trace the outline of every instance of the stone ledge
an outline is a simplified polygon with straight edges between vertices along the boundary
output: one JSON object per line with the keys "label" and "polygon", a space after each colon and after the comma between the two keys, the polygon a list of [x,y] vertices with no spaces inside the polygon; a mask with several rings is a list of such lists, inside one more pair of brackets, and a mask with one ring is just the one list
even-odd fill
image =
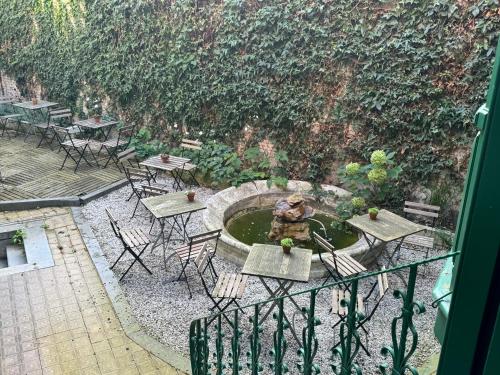
{"label": "stone ledge", "polygon": [[[218,253],[225,258],[239,265],[243,266],[251,247],[237,240],[226,230],[225,225],[228,219],[241,210],[251,207],[273,207],[277,199],[282,198],[295,192],[299,192],[303,194],[313,208],[320,208],[325,213],[335,214],[336,197],[348,197],[352,193],[332,185],[322,185],[323,190],[335,193],[334,197],[328,197],[320,205],[309,192],[313,189],[309,182],[290,180],[285,190],[274,187],[268,188],[266,181],[262,180],[242,184],[239,188],[233,187],[221,191],[211,197],[207,203],[207,209],[203,214],[203,222],[208,231],[223,228],[218,247]],[[346,253],[361,261],[366,265],[372,264],[384,249],[384,244],[380,241],[376,241],[374,252],[368,253],[368,245],[362,236],[356,243],[346,248],[338,250],[339,253]],[[325,277],[327,273],[317,254],[313,256],[311,271],[311,278]]]}

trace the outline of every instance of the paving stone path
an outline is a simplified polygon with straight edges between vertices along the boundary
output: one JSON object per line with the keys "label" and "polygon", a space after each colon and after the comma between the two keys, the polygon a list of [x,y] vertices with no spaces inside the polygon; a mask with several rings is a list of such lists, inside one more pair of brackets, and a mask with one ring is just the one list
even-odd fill
{"label": "paving stone path", "polygon": [[60,208],[51,209],[0,213],[0,223],[40,219],[44,220],[48,239],[55,263],[53,267],[0,277],[0,374],[10,375],[27,374],[183,374],[134,343],[126,336],[112,306],[69,210]]}

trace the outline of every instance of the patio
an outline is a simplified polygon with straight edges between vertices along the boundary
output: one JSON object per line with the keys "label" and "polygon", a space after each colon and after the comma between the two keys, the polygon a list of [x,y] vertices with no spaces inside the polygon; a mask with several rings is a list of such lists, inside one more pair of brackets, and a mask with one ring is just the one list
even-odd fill
{"label": "patio", "polygon": [[[141,258],[152,272],[151,276],[137,262],[120,283],[135,318],[155,339],[173,349],[180,355],[188,355],[190,342],[184,337],[193,320],[210,314],[210,300],[205,293],[202,283],[193,268],[189,268],[188,276],[193,297],[189,298],[186,282],[176,281],[181,265],[175,260],[170,260],[165,270],[161,248],[152,251],[148,248]],[[134,209],[135,201],[124,201],[131,193],[130,187],[126,186],[86,205],[81,212],[94,232],[108,263],[113,264],[123,250],[123,245],[114,235],[105,208],[110,209],[118,221],[126,228],[139,228],[147,233],[151,225],[148,212],[141,204],[134,217],[130,218]],[[378,374],[373,364],[382,362],[383,358],[373,345],[391,340],[388,317],[396,316],[401,302],[391,296],[392,291],[383,301],[369,325],[370,329],[367,339],[373,350],[371,358],[360,352],[357,359],[365,374]],[[327,368],[330,356],[328,343],[338,336],[338,330],[330,331],[337,319],[331,312],[331,293],[328,288],[318,294],[316,315],[321,321],[324,329],[316,332],[321,347],[317,355],[317,363],[323,368]],[[427,312],[414,320],[415,328],[419,333],[419,347],[413,357],[414,364],[418,366],[424,364],[429,355],[439,351],[439,344],[433,334],[432,326],[436,316],[436,309],[429,308]],[[426,275],[418,277],[415,293],[415,299],[423,302],[428,307],[432,302],[431,290],[444,262],[436,261],[422,266],[420,272]],[[241,305],[246,305],[266,300],[269,295],[259,279],[250,277]],[[216,256],[213,262],[218,273],[237,273],[242,269],[232,262]],[[275,321],[270,316],[263,324],[262,346],[271,347]],[[190,236],[204,231],[201,211],[192,216],[187,228]],[[407,271],[400,274],[388,274],[390,290],[405,288],[405,284],[402,280],[407,277]],[[118,280],[133,260],[131,255],[125,255],[112,270]],[[289,345],[286,361],[296,362],[295,351],[299,348],[289,332],[285,334]],[[318,287],[324,282],[322,278],[292,287],[291,292]],[[196,188],[196,198],[205,203],[216,191],[204,188]],[[400,252],[407,262],[421,259],[421,253],[405,248]],[[252,313],[245,308],[246,313],[239,326],[246,334],[252,330],[248,318]],[[181,244],[182,240],[171,240],[166,253],[172,255],[172,249]],[[308,304],[308,294],[297,297],[297,301],[302,307]],[[168,186],[175,182],[170,178],[160,178],[159,182]],[[360,293],[369,293],[369,283],[360,285]],[[293,306],[287,305],[285,310],[289,316],[295,316]],[[435,249],[431,256],[445,255],[447,251]],[[149,237],[156,238],[160,228],[156,225]],[[295,318],[299,333],[303,323],[300,318]],[[223,324],[226,332],[231,329],[226,320]],[[242,353],[248,349],[242,342]],[[390,245],[391,252],[397,243]],[[211,342],[210,351],[214,349]]]}
{"label": "patio", "polygon": [[70,209],[49,208],[37,210],[0,213],[0,223],[11,223],[38,220],[43,221],[56,266],[8,275],[0,274],[0,373],[8,375],[36,374],[156,374],[179,375],[183,374],[127,338],[125,326],[121,324],[111,303],[72,217]]}
{"label": "patio", "polygon": [[71,167],[66,167],[60,170],[61,165],[64,158],[64,152],[59,153],[46,147],[36,148],[37,139],[32,139],[28,142],[24,142],[22,137],[5,138],[0,137],[0,172],[3,179],[0,183],[0,201],[10,201],[64,197],[81,196],[106,187],[124,179],[124,175],[113,165],[109,165],[106,169],[82,165],[76,174]]}

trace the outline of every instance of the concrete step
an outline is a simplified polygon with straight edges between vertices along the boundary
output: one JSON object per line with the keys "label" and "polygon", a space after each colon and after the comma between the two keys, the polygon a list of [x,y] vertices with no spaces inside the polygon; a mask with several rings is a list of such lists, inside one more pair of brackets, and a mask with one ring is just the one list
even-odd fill
{"label": "concrete step", "polygon": [[6,248],[8,266],[11,267],[27,263],[27,260],[24,249],[22,246],[16,245],[8,245]]}
{"label": "concrete step", "polygon": [[6,258],[0,258],[0,269],[8,267],[8,264]]}

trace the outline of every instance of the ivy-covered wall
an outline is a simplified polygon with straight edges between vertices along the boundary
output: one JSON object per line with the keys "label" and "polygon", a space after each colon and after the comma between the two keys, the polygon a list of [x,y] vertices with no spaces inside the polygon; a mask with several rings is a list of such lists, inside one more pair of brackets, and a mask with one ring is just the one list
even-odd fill
{"label": "ivy-covered wall", "polygon": [[288,149],[294,177],[321,179],[335,162],[360,159],[378,148],[394,150],[403,167],[405,181],[425,184],[441,175],[459,182],[465,171],[470,143],[475,131],[472,123],[474,112],[484,99],[500,25],[500,9],[497,0],[248,0],[169,0],[0,0],[0,67],[27,90],[33,82],[40,83],[47,97],[79,107],[82,96],[95,93],[107,98],[115,111],[128,120],[139,120],[156,130],[159,137],[163,137],[169,124],[177,123],[228,142],[240,140],[245,127],[252,127],[254,141],[267,137]]}

